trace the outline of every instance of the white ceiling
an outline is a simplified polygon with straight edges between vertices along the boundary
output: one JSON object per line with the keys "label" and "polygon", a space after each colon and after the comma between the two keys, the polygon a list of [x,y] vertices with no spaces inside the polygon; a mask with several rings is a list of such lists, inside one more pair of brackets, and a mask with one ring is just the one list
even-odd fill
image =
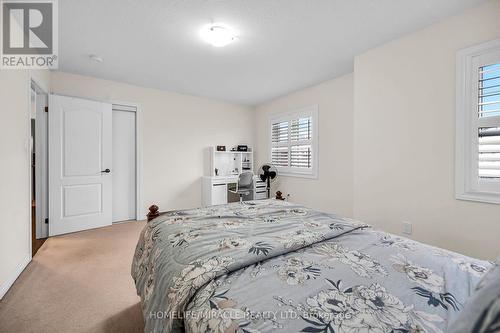
{"label": "white ceiling", "polygon": [[[480,0],[228,0],[63,0],[59,2],[60,70],[139,85],[229,101],[242,104],[254,105],[353,71],[353,56],[359,53],[485,1]],[[211,22],[224,22],[238,31],[239,40],[223,48],[215,48],[203,42],[199,37],[199,28]],[[89,61],[89,54],[96,54],[104,59],[103,64]]]}

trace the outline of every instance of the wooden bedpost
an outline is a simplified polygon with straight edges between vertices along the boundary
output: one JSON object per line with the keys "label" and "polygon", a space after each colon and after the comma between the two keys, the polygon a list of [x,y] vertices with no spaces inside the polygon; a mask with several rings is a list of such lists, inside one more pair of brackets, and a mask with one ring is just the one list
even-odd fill
{"label": "wooden bedpost", "polygon": [[160,215],[159,208],[158,206],[153,204],[149,208],[149,213],[147,215],[147,220],[148,222],[152,220]]}

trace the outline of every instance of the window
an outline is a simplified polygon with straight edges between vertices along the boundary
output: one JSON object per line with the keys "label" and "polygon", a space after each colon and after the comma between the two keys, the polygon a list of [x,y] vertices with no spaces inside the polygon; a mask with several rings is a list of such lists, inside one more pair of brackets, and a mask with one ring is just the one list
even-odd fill
{"label": "window", "polygon": [[317,178],[318,164],[318,146],[317,142],[318,134],[317,126],[318,110],[318,106],[312,106],[285,113],[270,116],[269,120],[270,136],[270,162],[275,165],[281,175],[297,176],[313,178]]}
{"label": "window", "polygon": [[491,42],[460,51],[457,58],[457,109],[456,194],[459,199],[479,201],[494,203],[500,203],[500,40]]}

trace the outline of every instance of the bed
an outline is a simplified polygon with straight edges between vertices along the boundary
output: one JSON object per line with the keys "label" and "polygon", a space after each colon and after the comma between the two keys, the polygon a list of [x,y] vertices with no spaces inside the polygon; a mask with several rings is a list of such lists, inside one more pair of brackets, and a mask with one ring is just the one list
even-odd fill
{"label": "bed", "polygon": [[132,266],[132,276],[142,303],[146,332],[312,332],[446,332],[449,324],[455,319],[485,272],[491,267],[492,263],[474,259],[374,229],[366,224],[336,215],[319,212],[305,207],[277,200],[262,200],[196,209],[168,212],[147,223],[137,244]]}

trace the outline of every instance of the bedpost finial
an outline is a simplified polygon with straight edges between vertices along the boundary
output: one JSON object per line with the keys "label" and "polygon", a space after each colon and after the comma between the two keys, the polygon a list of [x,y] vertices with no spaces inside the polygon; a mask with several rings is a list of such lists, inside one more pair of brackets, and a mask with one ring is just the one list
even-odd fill
{"label": "bedpost finial", "polygon": [[148,222],[152,220],[160,215],[159,211],[159,207],[158,206],[153,204],[149,208],[149,213],[147,215],[147,220]]}

